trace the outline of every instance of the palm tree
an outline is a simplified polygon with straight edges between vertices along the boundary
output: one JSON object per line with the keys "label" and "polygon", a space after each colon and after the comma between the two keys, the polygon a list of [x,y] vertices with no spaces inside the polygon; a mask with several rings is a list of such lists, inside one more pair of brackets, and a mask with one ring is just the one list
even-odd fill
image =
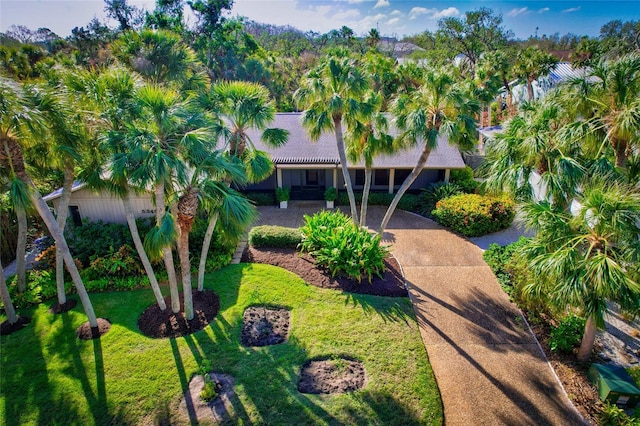
{"label": "palm tree", "polygon": [[402,184],[392,201],[380,225],[379,234],[383,233],[401,198],[421,172],[432,150],[436,148],[438,144],[443,142],[442,137],[447,137],[449,143],[454,143],[464,149],[470,149],[474,146],[477,139],[477,134],[474,117],[479,112],[479,105],[460,84],[455,82],[451,76],[443,71],[426,70],[422,85],[415,91],[400,95],[394,102],[392,109],[395,116],[395,124],[400,132],[395,141],[398,148],[405,148],[410,146],[423,145],[423,149],[414,168]]}
{"label": "palm tree", "polygon": [[[345,139],[347,142],[347,154],[350,161],[356,163],[363,157],[365,165],[365,176],[362,197],[362,201],[360,213],[360,223],[364,226],[366,225],[367,207],[372,180],[374,158],[379,154],[393,152],[393,138],[386,132],[388,128],[388,121],[385,114],[378,112],[371,117],[370,121],[364,122],[359,121],[351,124],[350,129],[345,135]],[[380,96],[373,96],[374,99],[380,99]]]}
{"label": "palm tree", "polygon": [[26,170],[22,144],[28,145],[33,140],[44,134],[44,124],[42,116],[35,107],[52,102],[49,96],[30,86],[25,87],[19,97],[15,87],[10,87],[4,84],[0,84],[0,166],[6,170],[10,170],[11,175],[22,181],[24,187],[28,189],[26,195],[44,222],[55,241],[56,246],[62,250],[65,263],[74,283],[90,324],[92,328],[98,327],[97,319],[90,300],[62,232],[50,210],[28,174]]}
{"label": "palm tree", "polygon": [[368,88],[369,82],[365,75],[360,71],[360,67],[349,55],[347,51],[339,50],[334,53],[322,58],[319,65],[305,75],[300,87],[294,95],[297,103],[305,108],[303,119],[303,125],[307,130],[312,140],[317,141],[324,131],[334,131],[343,176],[350,203],[351,215],[355,223],[359,223],[355,198],[351,180],[348,169],[343,132],[343,122],[347,124],[369,116],[374,111],[361,101]]}
{"label": "palm tree", "polygon": [[622,308],[637,312],[640,293],[639,271],[640,259],[640,195],[621,185],[601,182],[595,182],[586,187],[578,199],[580,207],[576,215],[556,207],[546,201],[525,204],[524,209],[525,219],[528,226],[537,231],[537,235],[530,243],[526,252],[530,261],[531,270],[536,279],[525,288],[525,294],[534,297],[546,297],[557,307],[564,309],[569,308],[581,310],[587,321],[578,357],[579,361],[587,361],[593,347],[596,328],[604,325],[603,317],[608,312],[607,301],[611,300],[620,304]]}
{"label": "palm tree", "polygon": [[16,177],[11,175],[9,169],[3,170],[9,174],[3,177],[3,180],[6,179],[9,190],[9,197],[12,202],[14,211],[16,215],[18,228],[16,243],[16,267],[17,277],[16,282],[18,290],[21,293],[26,291],[26,260],[25,262],[27,239],[27,229],[28,225],[27,218],[27,212],[32,209],[30,201],[27,194],[28,189],[21,180]]}
{"label": "palm tree", "polygon": [[543,51],[539,48],[535,46],[531,46],[519,52],[514,68],[515,75],[525,80],[527,84],[528,96],[529,101],[533,101],[534,97],[532,82],[540,77],[548,75],[550,71],[554,68],[558,61],[554,56]]}
{"label": "palm tree", "polygon": [[506,93],[506,105],[510,116],[515,114],[513,107],[512,89],[510,85],[510,80],[512,79],[513,69],[513,64],[508,55],[504,51],[501,50],[497,51],[484,53],[480,61],[481,67],[491,67],[494,73],[498,76]]}
{"label": "palm tree", "polygon": [[631,54],[614,61],[601,61],[593,67],[590,77],[591,84],[585,98],[591,107],[593,127],[601,131],[614,150],[617,167],[625,168],[627,159],[631,155],[632,151],[640,146],[638,135],[640,134],[640,54]]}
{"label": "palm tree", "polygon": [[535,190],[531,183],[534,172],[540,175],[543,193],[537,195],[549,200],[564,209],[568,208],[586,174],[588,166],[584,153],[584,146],[578,142],[573,131],[576,126],[569,126],[571,118],[553,93],[539,103],[525,103],[518,115],[508,122],[503,131],[495,136],[494,140],[486,146],[486,161],[483,167],[483,173],[486,177],[485,186],[495,192],[508,192],[524,202],[534,198]]}

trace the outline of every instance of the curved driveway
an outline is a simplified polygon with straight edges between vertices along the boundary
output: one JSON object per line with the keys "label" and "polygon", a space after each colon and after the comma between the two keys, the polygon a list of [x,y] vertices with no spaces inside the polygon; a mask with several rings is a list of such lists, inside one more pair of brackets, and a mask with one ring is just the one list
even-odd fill
{"label": "curved driveway", "polygon": [[[583,420],[569,401],[517,308],[510,302],[482,257],[482,251],[469,241],[450,232],[432,221],[410,213],[399,211],[394,214],[383,237],[385,242],[392,244],[392,252],[402,265],[424,343],[442,396],[446,425],[565,425],[582,424]],[[315,208],[305,205],[286,210],[261,209],[261,222],[289,226],[299,226],[302,213],[311,213]],[[373,227],[380,223],[384,210],[372,206],[367,223]]]}

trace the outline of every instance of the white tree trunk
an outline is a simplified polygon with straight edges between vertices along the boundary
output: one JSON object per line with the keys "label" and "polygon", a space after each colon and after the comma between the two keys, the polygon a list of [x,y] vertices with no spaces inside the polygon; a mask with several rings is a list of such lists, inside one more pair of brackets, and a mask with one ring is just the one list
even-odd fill
{"label": "white tree trunk", "polygon": [[378,231],[379,235],[382,235],[401,198],[420,174],[431,152],[431,149],[426,142],[425,147],[416,165],[410,174],[405,180],[394,197],[383,218],[380,227]]}
{"label": "white tree trunk", "polygon": [[189,254],[189,233],[185,229],[181,230],[179,238],[180,242],[178,249],[180,261],[183,289],[184,306],[186,319],[190,320],[194,318],[193,300],[192,296],[191,277]]}
{"label": "white tree trunk", "polygon": [[18,318],[14,307],[12,303],[11,299],[5,280],[4,273],[2,265],[0,265],[0,292],[4,306],[5,312],[7,316],[7,321],[11,324],[15,324]]}
{"label": "white tree trunk", "polygon": [[65,263],[68,270],[71,276],[88,319],[91,327],[98,327],[97,319],[92,305],[77,268],[71,255],[69,248],[65,239],[63,233],[46,203],[40,194],[35,188],[32,182],[29,183],[32,189],[30,196],[32,202],[48,229],[55,242],[56,246],[62,250]]}
{"label": "white tree trunk", "polygon": [[334,117],[334,123],[335,135],[341,166],[350,204],[351,215],[353,220],[356,225],[359,225],[358,213],[352,184],[348,170],[348,166],[346,156],[342,128],[342,122],[341,118]]}
{"label": "white tree trunk", "polygon": [[[67,162],[65,164],[63,185],[61,197],[59,201],[56,221],[63,233],[64,231],[68,214],[68,208],[71,196],[74,177],[72,165]],[[64,277],[64,263],[63,254],[56,244],[56,282],[58,301],[60,305],[66,304],[66,299]]]}
{"label": "white tree trunk", "polygon": [[[172,251],[170,246],[165,246],[162,251],[165,267],[167,271],[171,297],[172,312],[176,313],[180,312],[180,305],[178,288],[175,267],[173,260]],[[156,225],[160,226],[166,211],[164,199],[164,183],[160,181],[157,183],[155,192],[156,202]]]}
{"label": "white tree trunk", "polygon": [[17,247],[16,251],[17,275],[17,285],[18,291],[22,293],[26,291],[26,259],[27,230],[28,224],[27,219],[26,210],[20,206],[16,206],[15,209],[18,224]]}
{"label": "white tree trunk", "polygon": [[211,241],[215,228],[219,214],[217,211],[212,213],[209,219],[209,223],[205,235],[201,251],[201,254],[198,271],[198,291],[203,291],[205,268],[206,270],[206,262]]}
{"label": "white tree trunk", "polygon": [[368,205],[368,197],[370,192],[372,177],[372,169],[369,165],[365,169],[365,178],[363,192],[360,217],[360,222],[362,226],[366,226],[366,221]]}
{"label": "white tree trunk", "polygon": [[128,190],[122,199],[128,225],[135,247],[140,258],[146,273],[160,309],[164,311],[167,308],[151,263],[144,249],[143,243],[140,237],[131,203],[130,195]]}
{"label": "white tree trunk", "polygon": [[579,361],[584,362],[588,361],[591,355],[592,350],[594,346],[596,332],[597,328],[595,316],[591,314],[587,319],[583,336],[577,358]]}

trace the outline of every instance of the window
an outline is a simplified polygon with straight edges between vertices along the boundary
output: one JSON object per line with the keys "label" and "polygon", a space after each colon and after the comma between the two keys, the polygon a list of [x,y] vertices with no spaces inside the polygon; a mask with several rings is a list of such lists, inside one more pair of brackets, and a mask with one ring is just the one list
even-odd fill
{"label": "window", "polygon": [[396,169],[395,171],[394,182],[394,186],[398,186],[402,185],[402,184],[410,174],[412,170],[408,169]]}
{"label": "window", "polygon": [[78,206],[69,206],[69,213],[72,219],[75,226],[82,226],[82,221]]}
{"label": "window", "polygon": [[355,172],[355,185],[358,186],[364,186],[365,174],[364,170],[360,169],[356,169]]}
{"label": "window", "polygon": [[389,170],[387,169],[378,169],[374,170],[374,185],[379,186],[388,186],[389,182]]}
{"label": "window", "polygon": [[318,185],[318,170],[307,170],[306,173],[306,184],[309,185]]}

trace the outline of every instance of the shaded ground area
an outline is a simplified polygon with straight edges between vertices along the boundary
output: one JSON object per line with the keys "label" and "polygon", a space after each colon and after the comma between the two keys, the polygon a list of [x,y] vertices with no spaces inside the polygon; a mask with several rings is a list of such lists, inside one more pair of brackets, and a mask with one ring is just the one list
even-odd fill
{"label": "shaded ground area", "polygon": [[288,310],[282,308],[278,309],[254,306],[246,309],[243,316],[243,325],[241,333],[241,343],[245,346],[265,346],[283,343],[288,337],[290,326],[290,314]]}
{"label": "shaded ground area", "polygon": [[234,385],[235,387],[235,379],[231,376],[226,374],[209,372],[209,375],[212,381],[218,385],[220,389],[218,393],[218,397],[211,401],[205,401],[201,399],[200,394],[204,388],[205,383],[203,375],[197,375],[193,377],[178,406],[178,412],[177,417],[173,420],[172,424],[198,424],[202,422],[209,425],[209,422],[220,423],[232,417],[233,413],[233,405],[230,400],[235,396]]}
{"label": "shaded ground area", "polygon": [[336,289],[353,293],[393,297],[406,297],[407,293],[399,264],[395,258],[390,257],[385,260],[386,270],[382,277],[375,276],[370,284],[365,278],[361,283],[344,277],[332,277],[328,271],[315,265],[314,260],[311,256],[305,253],[300,255],[295,249],[263,248],[248,247],[243,254],[242,262],[253,263],[263,263],[281,267],[299,275],[305,282],[318,287]]}
{"label": "shaded ground area", "polygon": [[159,338],[170,338],[184,336],[203,329],[214,319],[220,308],[220,301],[218,296],[214,291],[193,291],[193,297],[194,319],[187,321],[184,315],[184,301],[181,293],[180,300],[181,311],[175,314],[171,310],[171,300],[169,296],[164,299],[168,308],[162,311],[157,303],[150,306],[141,314],[138,320],[138,326],[141,332],[148,337]]}
{"label": "shaded ground area", "polygon": [[51,307],[50,306],[49,312],[53,314],[59,314],[70,311],[72,309],[77,305],[77,300],[73,299],[67,299],[67,300],[63,305],[56,301]]}
{"label": "shaded ground area", "polygon": [[31,321],[31,317],[25,316],[18,316],[17,321],[12,324],[7,321],[3,321],[0,325],[0,335],[9,335],[26,327]]}
{"label": "shaded ground area", "polygon": [[360,362],[343,358],[335,358],[324,360],[314,360],[308,361],[303,365],[299,382],[298,389],[301,393],[314,394],[325,394],[344,393],[354,391],[363,387],[366,382],[366,375],[364,367]]}

